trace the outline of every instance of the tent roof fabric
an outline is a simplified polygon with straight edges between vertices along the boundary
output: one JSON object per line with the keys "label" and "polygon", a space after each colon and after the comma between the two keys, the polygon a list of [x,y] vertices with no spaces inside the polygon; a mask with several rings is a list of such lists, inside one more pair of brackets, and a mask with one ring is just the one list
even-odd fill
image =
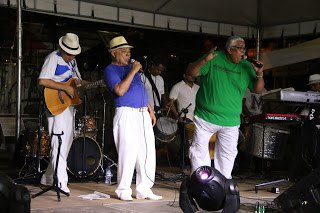
{"label": "tent roof fabric", "polygon": [[[222,36],[238,35],[247,38],[254,38],[258,37],[257,29],[261,29],[259,35],[261,39],[275,38],[283,36],[296,36],[320,33],[320,0],[246,0],[242,1],[236,0],[226,0],[222,1],[214,0],[149,0],[61,0],[57,1],[51,0],[34,0],[32,1],[25,1],[24,10],[87,20],[92,21],[109,23],[127,26],[131,26],[163,30],[186,31],[197,33],[212,34]],[[16,7],[16,1],[0,0],[0,6],[7,6]]]}
{"label": "tent roof fabric", "polygon": [[320,0],[280,0],[247,0],[243,1],[233,0],[197,0],[199,1],[191,0],[81,0],[87,2],[101,4],[118,7],[154,13],[209,21],[214,22],[253,26],[269,26],[294,23],[306,21],[320,20]]}
{"label": "tent roof fabric", "polygon": [[265,70],[277,67],[293,64],[301,62],[318,58],[320,58],[320,38],[319,38],[299,44],[292,47],[282,49],[264,53],[261,56],[262,60],[264,64],[264,68]]}

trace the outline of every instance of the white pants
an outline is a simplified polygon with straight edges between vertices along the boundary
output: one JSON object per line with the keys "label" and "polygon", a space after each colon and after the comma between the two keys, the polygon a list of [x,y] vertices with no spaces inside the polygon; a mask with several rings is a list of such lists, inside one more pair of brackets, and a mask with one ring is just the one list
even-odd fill
{"label": "white pants", "polygon": [[48,117],[48,127],[49,135],[51,138],[51,159],[47,169],[44,174],[45,176],[46,184],[52,184],[53,180],[53,176],[55,169],[59,143],[58,136],[52,134],[61,134],[63,131],[63,135],[61,135],[62,142],[60,150],[59,161],[57,175],[59,183],[65,184],[66,185],[68,181],[67,168],[67,159],[70,148],[72,144],[73,138],[73,127],[74,123],[73,118],[73,113],[74,107],[69,107],[58,115],[54,116]]}
{"label": "white pants", "polygon": [[214,160],[214,167],[219,171],[227,178],[232,178],[231,174],[236,156],[238,152],[237,147],[239,132],[239,126],[221,126],[210,123],[196,116],[194,118],[195,127],[195,131],[194,140],[189,150],[189,157],[191,161],[191,172],[194,172],[198,167],[203,166],[210,166],[211,163],[208,146],[209,146],[209,141],[212,135],[217,131],[217,139],[215,143]]}
{"label": "white pants", "polygon": [[134,171],[136,168],[136,191],[144,194],[151,193],[151,188],[154,184],[156,163],[155,158],[155,142],[153,129],[151,119],[149,114],[147,108],[139,109],[127,107],[117,107],[115,113],[113,124],[113,131],[115,144],[118,154],[118,162],[117,179],[118,185],[115,191],[119,198],[123,196],[127,196],[132,195],[132,189],[130,188]]}

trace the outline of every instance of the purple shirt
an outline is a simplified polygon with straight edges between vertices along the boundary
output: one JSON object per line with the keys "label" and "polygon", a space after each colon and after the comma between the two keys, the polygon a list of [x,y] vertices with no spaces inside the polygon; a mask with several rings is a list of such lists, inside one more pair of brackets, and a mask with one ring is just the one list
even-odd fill
{"label": "purple shirt", "polygon": [[148,100],[148,96],[143,84],[142,85],[141,79],[139,73],[136,73],[129,87],[127,92],[122,96],[118,96],[114,91],[114,87],[124,79],[130,71],[132,66],[131,64],[130,64],[126,66],[120,66],[112,64],[109,64],[104,70],[104,80],[107,86],[113,94],[114,98],[114,102],[116,107],[124,107],[122,106],[130,107],[134,108],[147,107]]}

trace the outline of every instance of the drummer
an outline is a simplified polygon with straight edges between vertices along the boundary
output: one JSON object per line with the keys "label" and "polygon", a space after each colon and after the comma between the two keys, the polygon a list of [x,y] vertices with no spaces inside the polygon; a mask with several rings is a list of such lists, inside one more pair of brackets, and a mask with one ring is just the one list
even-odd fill
{"label": "drummer", "polygon": [[182,156],[184,146],[184,142],[187,138],[183,137],[185,136],[184,132],[186,123],[189,123],[193,121],[195,105],[196,94],[199,88],[199,85],[195,84],[195,77],[191,76],[184,72],[183,76],[183,80],[174,85],[170,91],[169,100],[166,106],[172,111],[176,119],[178,119],[179,130],[181,138],[179,152],[181,164],[183,159]]}

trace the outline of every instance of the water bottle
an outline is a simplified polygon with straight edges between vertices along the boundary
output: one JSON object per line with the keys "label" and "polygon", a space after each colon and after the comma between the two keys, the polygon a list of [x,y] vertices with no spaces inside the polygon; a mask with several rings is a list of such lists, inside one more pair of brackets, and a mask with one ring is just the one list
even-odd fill
{"label": "water bottle", "polygon": [[111,171],[110,167],[109,165],[106,169],[105,174],[105,183],[110,185],[111,184],[113,175]]}

